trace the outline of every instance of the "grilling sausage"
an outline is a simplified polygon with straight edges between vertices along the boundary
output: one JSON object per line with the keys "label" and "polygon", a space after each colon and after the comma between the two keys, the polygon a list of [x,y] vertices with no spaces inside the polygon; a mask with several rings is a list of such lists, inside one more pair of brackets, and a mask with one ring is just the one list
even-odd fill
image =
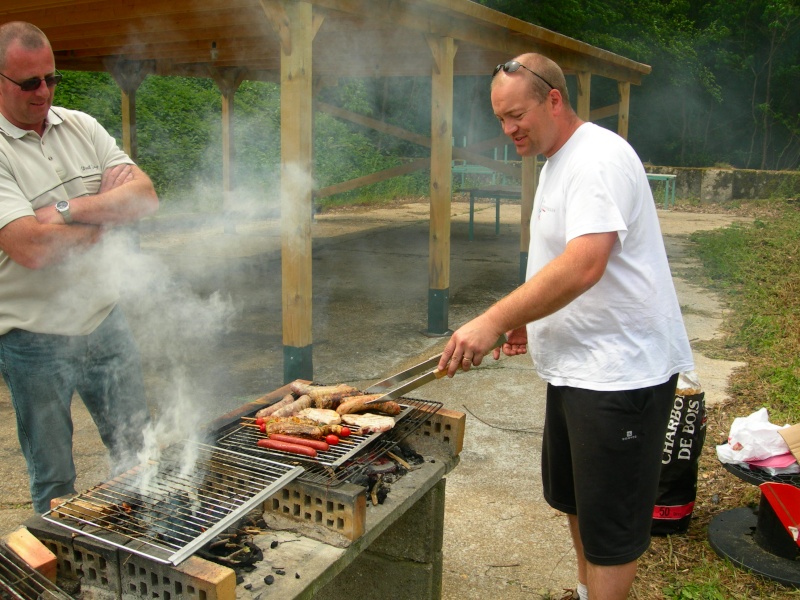
{"label": "grilling sausage", "polygon": [[313,401],[308,395],[303,395],[296,400],[287,404],[276,411],[271,416],[274,418],[288,417],[289,416],[295,415],[302,410],[313,406]]}
{"label": "grilling sausage", "polygon": [[293,436],[281,434],[270,434],[269,439],[301,445],[307,446],[318,451],[329,451],[329,444],[325,442],[318,440],[309,439]]}
{"label": "grilling sausage", "polygon": [[306,395],[310,397],[314,403],[314,407],[319,408],[331,409],[336,407],[343,398],[361,393],[358,389],[348,385],[342,384],[331,386],[315,386],[298,382],[293,382],[290,387],[293,393],[300,395]]}
{"label": "grilling sausage", "polygon": [[402,409],[398,403],[391,400],[367,405],[366,403],[380,397],[380,394],[370,394],[348,398],[339,405],[336,410],[341,415],[350,414],[370,410],[394,416],[400,414]]}
{"label": "grilling sausage", "polygon": [[262,448],[287,452],[305,455],[313,458],[317,456],[317,453],[315,449],[307,446],[269,439],[258,439],[257,445]]}
{"label": "grilling sausage", "polygon": [[279,401],[269,406],[259,410],[255,415],[256,418],[262,417],[266,417],[274,414],[278,410],[286,406],[296,400],[292,394],[287,394]]}

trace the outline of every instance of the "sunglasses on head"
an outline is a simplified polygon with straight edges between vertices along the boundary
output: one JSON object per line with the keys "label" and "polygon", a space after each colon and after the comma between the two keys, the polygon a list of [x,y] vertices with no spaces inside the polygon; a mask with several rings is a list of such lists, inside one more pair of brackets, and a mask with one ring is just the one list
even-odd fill
{"label": "sunglasses on head", "polygon": [[521,68],[525,69],[544,82],[551,90],[556,88],[540,75],[519,62],[520,61],[512,60],[505,63],[496,65],[492,74],[492,77],[496,76],[501,69],[507,73],[512,73],[517,71]]}
{"label": "sunglasses on head", "polygon": [[27,92],[38,90],[41,85],[42,81],[44,81],[47,87],[51,88],[58,84],[62,79],[63,75],[56,70],[55,74],[46,76],[43,79],[34,77],[34,78],[27,79],[21,82],[18,82],[1,73],[0,76],[20,87],[21,90]]}

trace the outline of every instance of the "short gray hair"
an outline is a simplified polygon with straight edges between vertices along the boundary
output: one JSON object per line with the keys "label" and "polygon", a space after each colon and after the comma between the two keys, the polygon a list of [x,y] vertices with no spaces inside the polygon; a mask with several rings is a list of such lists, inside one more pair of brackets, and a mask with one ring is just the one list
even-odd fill
{"label": "short gray hair", "polygon": [[49,40],[42,30],[30,23],[19,21],[14,21],[0,25],[0,69],[5,69],[8,50],[14,42],[18,42],[22,47],[28,50],[36,50],[50,46]]}

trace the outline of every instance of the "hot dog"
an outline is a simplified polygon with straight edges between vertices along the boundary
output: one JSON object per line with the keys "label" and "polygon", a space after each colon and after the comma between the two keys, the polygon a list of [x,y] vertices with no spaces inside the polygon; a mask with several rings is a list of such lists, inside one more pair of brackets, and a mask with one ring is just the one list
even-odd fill
{"label": "hot dog", "polygon": [[316,450],[308,446],[301,445],[269,439],[260,439],[257,443],[258,446],[263,448],[288,452],[305,455],[313,458],[317,456]]}
{"label": "hot dog", "polygon": [[329,444],[325,442],[318,440],[307,439],[283,434],[270,434],[268,439],[306,446],[319,451],[329,451]]}

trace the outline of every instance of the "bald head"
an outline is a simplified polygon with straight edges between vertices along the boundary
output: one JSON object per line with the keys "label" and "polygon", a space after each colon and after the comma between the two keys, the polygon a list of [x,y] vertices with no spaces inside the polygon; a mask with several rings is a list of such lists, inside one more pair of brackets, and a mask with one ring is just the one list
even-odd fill
{"label": "bald head", "polygon": [[[532,96],[541,102],[545,100],[551,88],[558,90],[562,97],[564,104],[568,107],[570,106],[569,97],[565,77],[561,68],[552,60],[540,54],[534,53],[525,53],[513,59],[538,76],[530,76]],[[492,82],[492,87],[494,87],[499,78],[495,77]]]}
{"label": "bald head", "polygon": [[45,47],[50,47],[50,44],[45,34],[39,28],[32,24],[20,21],[15,21],[0,25],[0,71],[6,68],[7,57],[9,48],[15,43],[19,44],[24,50],[38,50]]}

